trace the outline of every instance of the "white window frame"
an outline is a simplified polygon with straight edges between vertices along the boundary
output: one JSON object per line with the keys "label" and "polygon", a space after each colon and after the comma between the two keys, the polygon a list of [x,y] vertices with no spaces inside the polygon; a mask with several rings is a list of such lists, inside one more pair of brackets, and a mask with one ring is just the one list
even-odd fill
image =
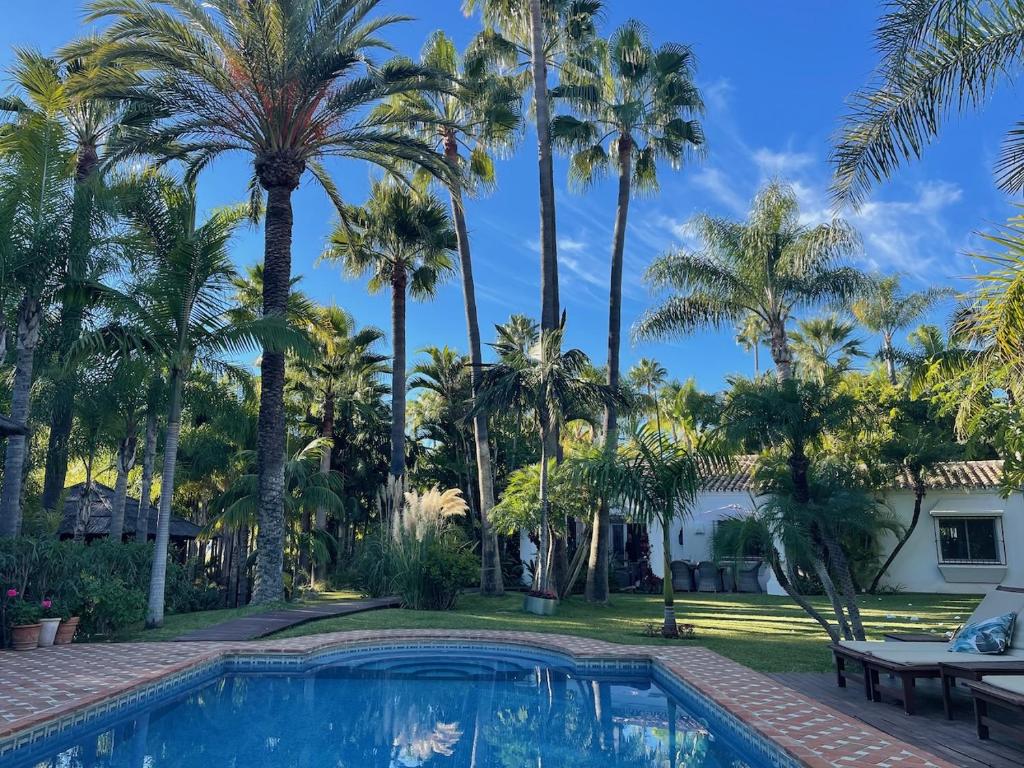
{"label": "white window frame", "polygon": [[[937,558],[939,566],[1006,566],[1006,558],[1005,541],[1003,533],[1003,516],[1001,512],[992,512],[988,514],[946,512],[937,514],[933,512]],[[987,520],[992,522],[994,529],[997,560],[946,560],[942,552],[941,529],[942,523],[953,521],[970,521]]]}

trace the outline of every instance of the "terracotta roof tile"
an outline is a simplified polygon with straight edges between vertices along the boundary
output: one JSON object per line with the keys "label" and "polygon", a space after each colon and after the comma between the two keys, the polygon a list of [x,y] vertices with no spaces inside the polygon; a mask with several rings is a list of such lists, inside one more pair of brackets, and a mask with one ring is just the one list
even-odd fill
{"label": "terracotta roof tile", "polygon": [[[1003,464],[1002,460],[983,460],[979,461],[958,461],[942,462],[932,469],[927,478],[927,484],[930,489],[984,489],[997,488],[1000,484]],[[753,474],[757,459],[757,455],[743,455],[734,458],[734,466],[730,472],[712,477],[706,483],[704,489],[710,492],[748,492],[754,490]],[[909,472],[903,471],[897,477],[893,487],[897,489],[912,489],[913,485]]]}

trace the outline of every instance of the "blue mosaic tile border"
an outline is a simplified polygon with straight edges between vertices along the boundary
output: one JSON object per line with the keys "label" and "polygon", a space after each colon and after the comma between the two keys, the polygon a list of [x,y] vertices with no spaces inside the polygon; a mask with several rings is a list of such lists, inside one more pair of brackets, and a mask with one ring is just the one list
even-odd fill
{"label": "blue mosaic tile border", "polygon": [[429,650],[484,654],[553,666],[567,667],[582,675],[646,676],[672,696],[710,731],[725,738],[743,754],[769,764],[774,768],[800,768],[801,762],[787,754],[778,744],[763,736],[690,685],[664,669],[650,658],[594,657],[575,657],[570,654],[504,640],[495,642],[478,641],[464,642],[422,640],[389,642],[385,639],[353,643],[306,653],[279,652],[230,654],[220,659],[204,662],[157,682],[140,686],[103,702],[80,709],[0,740],[0,764],[16,750],[25,750],[18,757],[20,762],[45,746],[43,742],[59,736],[68,740],[98,727],[101,719],[167,700],[196,688],[227,673],[299,672],[336,663],[392,653]]}

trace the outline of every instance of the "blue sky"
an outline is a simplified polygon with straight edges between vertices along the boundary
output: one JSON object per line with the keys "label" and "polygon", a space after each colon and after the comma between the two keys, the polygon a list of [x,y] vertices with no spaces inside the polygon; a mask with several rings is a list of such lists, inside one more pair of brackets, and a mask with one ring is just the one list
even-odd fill
{"label": "blue sky", "polygon": [[[695,48],[707,111],[704,124],[708,140],[706,159],[677,171],[662,168],[660,194],[633,202],[627,239],[624,286],[624,324],[628,327],[652,301],[641,279],[645,266],[659,253],[683,242],[682,225],[697,211],[741,217],[754,191],[769,177],[779,176],[793,182],[809,221],[828,216],[828,150],[847,96],[868,79],[875,61],[871,38],[880,7],[871,2],[823,3],[818,0],[756,3],[745,0],[687,3],[678,0],[608,1],[604,25],[608,31],[632,15],[648,25],[656,42],[680,41]],[[945,284],[963,289],[976,266],[964,253],[980,246],[974,233],[991,227],[1013,214],[1013,202],[994,188],[991,169],[1003,134],[1017,116],[1007,92],[991,102],[983,115],[953,120],[922,162],[908,164],[849,219],[861,230],[865,250],[856,259],[864,269],[903,273],[908,287]],[[516,312],[539,316],[538,210],[534,139],[528,135],[513,157],[498,164],[499,187],[490,197],[470,203],[468,210],[484,339],[493,339],[492,326]],[[608,261],[614,205],[614,184],[608,181],[579,196],[566,190],[564,161],[556,164],[561,296],[569,319],[569,341],[603,364],[606,347]],[[321,302],[335,302],[353,312],[361,323],[388,328],[389,304],[387,295],[367,295],[363,281],[345,279],[335,266],[315,264],[334,219],[330,204],[309,180],[295,193],[294,271],[303,276],[302,288]],[[736,346],[730,333],[705,333],[674,342],[623,346],[625,366],[642,356],[656,356],[676,378],[695,377],[702,388],[717,389],[731,372],[750,373],[753,361]],[[6,3],[0,33],[0,66],[9,66],[12,45],[29,46],[48,51],[85,32],[81,0]],[[442,27],[463,47],[477,30],[479,21],[462,16],[460,0],[385,0],[381,9],[418,16],[417,20],[393,27],[387,36],[401,52],[416,55],[429,32]],[[444,343],[465,351],[466,336],[460,287],[453,281],[430,304],[409,304],[409,349]],[[243,200],[249,172],[242,157],[214,164],[200,180],[205,207]],[[347,200],[362,201],[372,174],[365,165],[338,162],[331,168]],[[248,231],[235,250],[241,265],[261,258],[262,233]],[[934,317],[944,321],[948,307]]]}

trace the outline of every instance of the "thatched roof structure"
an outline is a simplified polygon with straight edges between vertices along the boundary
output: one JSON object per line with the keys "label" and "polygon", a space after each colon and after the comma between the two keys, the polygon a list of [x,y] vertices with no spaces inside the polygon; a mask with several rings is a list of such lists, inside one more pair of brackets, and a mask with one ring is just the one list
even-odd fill
{"label": "thatched roof structure", "polygon": [[[86,539],[94,539],[109,535],[114,494],[114,490],[103,484],[94,481],[90,501],[91,507],[85,534]],[[70,538],[74,536],[80,498],[84,488],[84,483],[80,483],[66,489],[62,520],[58,531],[60,538]],[[170,522],[170,540],[181,542],[195,539],[202,528],[196,524],[172,514]],[[125,505],[124,534],[126,538],[134,538],[139,507],[139,500],[128,496]],[[148,538],[153,539],[156,533],[158,509],[151,503],[148,508]]]}

